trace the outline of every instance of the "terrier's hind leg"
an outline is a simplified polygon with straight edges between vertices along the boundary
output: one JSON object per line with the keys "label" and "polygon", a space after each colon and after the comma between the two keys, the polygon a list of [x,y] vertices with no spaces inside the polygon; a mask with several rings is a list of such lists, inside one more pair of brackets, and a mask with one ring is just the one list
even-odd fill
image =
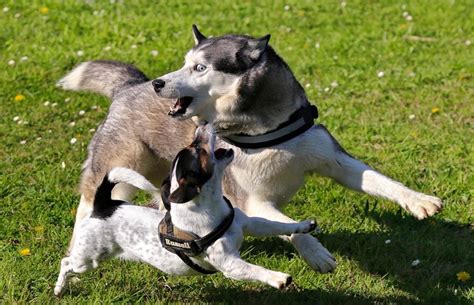
{"label": "terrier's hind leg", "polygon": [[73,232],[66,254],[66,256],[69,256],[71,252],[78,229],[79,223],[84,219],[90,216],[92,212],[93,208],[93,201],[91,200],[86,199],[86,196],[82,195],[81,196],[81,197],[79,205],[76,212],[76,216],[74,225]]}
{"label": "terrier's hind leg", "polygon": [[55,296],[60,296],[64,287],[67,285],[68,279],[73,271],[73,269],[70,263],[69,258],[70,257],[66,257],[61,260],[61,262],[60,273],[59,273],[57,281],[55,285],[54,292]]}

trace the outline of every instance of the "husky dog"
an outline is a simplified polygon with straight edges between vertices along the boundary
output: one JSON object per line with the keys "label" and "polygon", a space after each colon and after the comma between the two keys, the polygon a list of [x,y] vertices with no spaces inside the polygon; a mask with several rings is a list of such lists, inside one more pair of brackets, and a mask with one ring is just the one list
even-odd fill
{"label": "husky dog", "polygon": [[[258,217],[247,217],[239,208],[234,209],[222,194],[222,179],[224,170],[233,159],[233,149],[220,149],[214,151],[215,134],[211,128],[202,125],[196,131],[196,136],[192,144],[180,151],[174,160],[170,176],[162,190],[164,201],[168,203],[169,212],[166,216],[158,210],[134,205],[111,199],[111,192],[116,182],[125,182],[152,193],[157,189],[142,176],[134,171],[126,168],[114,168],[104,179],[96,193],[91,217],[81,220],[70,256],[63,258],[59,275],[54,291],[55,295],[60,295],[69,278],[72,273],[82,273],[96,267],[104,258],[116,256],[143,261],[169,274],[184,275],[208,274],[220,271],[227,277],[239,280],[259,281],[279,289],[286,289],[292,280],[290,275],[247,263],[240,258],[239,249],[242,243],[244,234],[259,237],[298,233],[308,233],[316,228],[316,222],[309,220],[298,223],[284,223],[271,221]],[[178,234],[169,236],[162,234],[162,228],[166,231],[169,227]],[[163,221],[159,231],[157,226],[164,217],[168,222]],[[194,251],[190,245],[200,246]],[[189,257],[191,251],[193,259]]]}
{"label": "husky dog", "polygon": [[[206,121],[212,123],[218,134],[217,147],[235,150],[235,161],[227,168],[224,178],[224,194],[250,216],[260,216],[284,223],[292,220],[280,211],[303,184],[305,173],[316,173],[326,176],[351,189],[394,201],[419,219],[434,215],[443,205],[439,198],[414,191],[378,172],[347,153],[322,124],[313,124],[314,113],[302,87],[287,65],[268,44],[269,35],[257,39],[240,35],[227,35],[208,39],[193,25],[195,45],[185,56],[183,68],[150,81],[135,67],[118,62],[94,61],[82,63],[60,81],[58,86],[71,90],[86,90],[101,93],[113,101],[108,115],[92,139],[87,160],[84,164],[80,186],[81,198],[76,221],[90,214],[95,191],[106,173],[114,166],[130,167],[156,182],[157,168],[168,168],[175,154],[192,139],[196,122]],[[306,234],[294,234],[282,237],[292,243],[307,263],[316,271],[331,272],[336,266],[335,260],[328,250],[313,236]],[[114,190],[114,197],[130,200],[134,189],[126,185],[118,185]]]}

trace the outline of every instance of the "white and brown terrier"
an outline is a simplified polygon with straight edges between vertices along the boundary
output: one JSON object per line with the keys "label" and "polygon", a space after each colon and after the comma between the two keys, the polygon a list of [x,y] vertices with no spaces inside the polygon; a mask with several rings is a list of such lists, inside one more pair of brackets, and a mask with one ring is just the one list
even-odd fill
{"label": "white and brown terrier", "polygon": [[279,289],[285,289],[292,281],[291,275],[266,269],[246,262],[240,258],[239,250],[245,234],[258,237],[307,233],[316,228],[316,222],[307,220],[299,223],[285,223],[272,221],[258,217],[248,217],[240,210],[232,207],[222,194],[222,183],[223,171],[233,159],[233,149],[219,149],[214,152],[215,133],[211,126],[202,126],[197,129],[193,143],[179,152],[173,162],[170,176],[162,188],[162,199],[169,210],[166,215],[157,209],[129,204],[125,202],[111,199],[111,191],[116,183],[124,182],[151,193],[156,193],[157,189],[141,175],[132,170],[124,168],[114,168],[104,179],[95,196],[93,214],[79,223],[77,234],[69,256],[62,259],[61,268],[54,291],[55,295],[60,295],[72,273],[82,273],[96,267],[104,259],[118,256],[122,258],[143,261],[167,273],[175,275],[193,275],[204,273],[222,272],[228,278],[250,281],[259,281]]}

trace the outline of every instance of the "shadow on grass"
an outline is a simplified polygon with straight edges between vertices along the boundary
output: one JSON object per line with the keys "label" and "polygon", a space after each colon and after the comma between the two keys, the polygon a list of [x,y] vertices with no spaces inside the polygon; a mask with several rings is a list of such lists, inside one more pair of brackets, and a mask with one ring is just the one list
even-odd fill
{"label": "shadow on grass", "polygon": [[[471,282],[462,283],[456,280],[456,272],[465,271],[474,274],[474,253],[472,241],[472,231],[468,226],[457,223],[437,220],[433,218],[421,221],[399,214],[370,212],[366,215],[386,228],[385,232],[375,232],[339,231],[334,233],[317,235],[319,239],[329,250],[357,263],[362,270],[368,273],[389,278],[395,287],[408,293],[424,304],[470,304],[470,301],[459,291],[468,289]],[[279,301],[288,297],[288,301],[295,299],[318,301],[319,300],[325,304],[365,304],[369,303],[382,304],[390,303],[399,304],[412,303],[414,300],[385,298],[380,300],[362,296],[351,296],[351,292],[303,291],[294,294],[276,294],[275,299]],[[268,239],[263,241],[259,240],[252,240],[247,243],[247,247],[252,247],[254,253],[273,255],[284,252],[295,252],[291,246],[278,239]],[[412,267],[412,262],[416,260],[421,261],[416,267]]]}
{"label": "shadow on grass", "polygon": [[341,305],[339,304],[355,304],[359,305],[364,304],[399,304],[404,303],[405,299],[399,298],[391,298],[381,299],[363,296],[348,295],[343,292],[334,291],[314,290],[291,291],[281,292],[274,289],[267,289],[259,291],[253,290],[243,290],[240,288],[215,288],[209,287],[208,294],[205,295],[203,301],[213,303],[238,304],[243,304],[247,305],[256,304],[320,304],[328,305],[333,304]]}

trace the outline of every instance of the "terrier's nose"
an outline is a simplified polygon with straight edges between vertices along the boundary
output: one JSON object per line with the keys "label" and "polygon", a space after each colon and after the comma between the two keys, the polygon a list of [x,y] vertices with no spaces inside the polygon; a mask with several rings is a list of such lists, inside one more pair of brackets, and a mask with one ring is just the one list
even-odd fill
{"label": "terrier's nose", "polygon": [[153,84],[154,89],[156,92],[160,92],[160,91],[165,85],[165,81],[161,79],[156,79],[152,81],[152,86]]}

